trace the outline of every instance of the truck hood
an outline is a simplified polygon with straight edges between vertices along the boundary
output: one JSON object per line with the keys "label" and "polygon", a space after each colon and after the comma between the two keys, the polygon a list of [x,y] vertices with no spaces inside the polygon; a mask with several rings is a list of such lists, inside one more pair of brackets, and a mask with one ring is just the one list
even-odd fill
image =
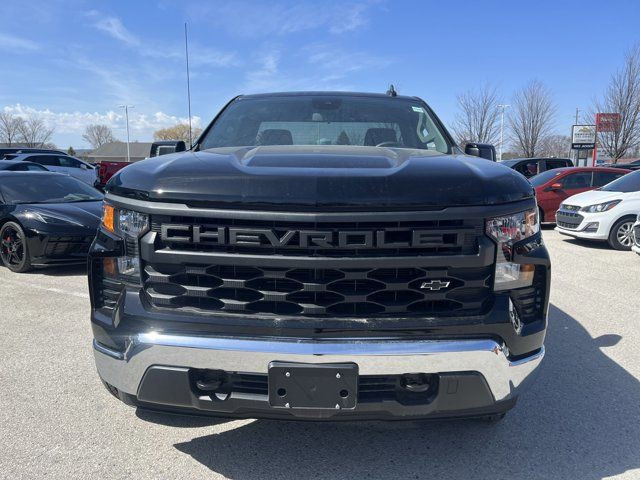
{"label": "truck hood", "polygon": [[467,206],[513,202],[534,197],[534,189],[523,176],[509,168],[480,158],[463,155],[446,155],[424,150],[353,146],[262,146],[258,147],[227,147],[195,152],[183,152],[144,160],[131,165],[117,173],[106,187],[110,193],[158,201],[194,204],[231,205],[370,208]]}
{"label": "truck hood", "polygon": [[619,199],[622,200],[630,194],[628,193],[597,190],[593,190],[574,195],[561,202],[566,205],[570,205],[582,207],[606,202]]}

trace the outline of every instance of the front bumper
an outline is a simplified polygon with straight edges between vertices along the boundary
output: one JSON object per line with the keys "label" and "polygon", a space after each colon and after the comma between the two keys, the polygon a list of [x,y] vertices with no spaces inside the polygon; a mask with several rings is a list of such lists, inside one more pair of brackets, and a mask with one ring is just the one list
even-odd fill
{"label": "front bumper", "polygon": [[[237,417],[261,417],[323,419],[379,418],[383,419],[474,416],[504,411],[513,406],[519,392],[529,380],[544,356],[544,347],[523,358],[510,359],[506,348],[492,339],[452,340],[408,340],[388,338],[332,340],[310,340],[279,338],[264,339],[231,337],[192,337],[148,333],[129,338],[125,352],[115,351],[94,341],[94,354],[99,375],[120,398],[131,403],[162,409],[175,409]],[[428,396],[373,399],[358,402],[354,409],[313,409],[279,408],[270,406],[267,392],[231,392],[222,400],[214,395],[203,395],[193,384],[193,372],[205,369],[220,371],[249,373],[254,378],[265,378],[271,361],[299,363],[357,363],[361,379],[400,376],[411,373],[437,374],[436,390]]]}
{"label": "front bumper", "polygon": [[[556,217],[557,220],[555,230],[562,234],[577,238],[597,240],[607,240],[609,235],[612,224],[612,216],[607,212],[592,213],[582,212],[577,213],[558,210]],[[563,223],[563,220],[567,218],[566,214],[573,215],[574,218],[579,215],[580,223],[572,224]]]}

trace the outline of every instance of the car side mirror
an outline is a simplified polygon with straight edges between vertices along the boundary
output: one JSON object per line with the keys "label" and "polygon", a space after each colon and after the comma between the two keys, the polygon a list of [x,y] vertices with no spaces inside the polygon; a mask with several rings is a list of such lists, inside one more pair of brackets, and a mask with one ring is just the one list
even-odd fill
{"label": "car side mirror", "polygon": [[550,186],[551,190],[561,190],[563,188],[563,184],[561,183],[554,183]]}
{"label": "car side mirror", "polygon": [[490,144],[472,143],[468,143],[465,147],[465,154],[482,158],[492,161],[496,161],[496,151],[494,146]]}
{"label": "car side mirror", "polygon": [[81,169],[86,170],[90,167],[86,166],[88,165],[82,164],[80,166]]}

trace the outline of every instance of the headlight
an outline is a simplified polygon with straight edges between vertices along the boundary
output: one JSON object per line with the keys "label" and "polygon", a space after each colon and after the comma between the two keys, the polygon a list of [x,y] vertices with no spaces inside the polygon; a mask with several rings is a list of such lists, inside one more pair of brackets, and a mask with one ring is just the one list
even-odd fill
{"label": "headlight", "polygon": [[102,224],[105,229],[121,237],[124,241],[124,251],[125,255],[117,258],[117,267],[119,275],[133,281],[140,281],[140,275],[139,238],[149,230],[149,218],[147,214],[125,209],[121,209],[104,203],[103,210],[103,217]]}
{"label": "headlight", "polygon": [[494,287],[495,291],[526,287],[532,284],[535,266],[530,264],[519,264],[513,263],[513,247],[514,243],[524,240],[538,233],[540,229],[538,214],[536,209],[505,216],[489,219],[486,224],[486,232],[497,244],[496,266]]}
{"label": "headlight", "polygon": [[583,212],[594,213],[607,211],[613,208],[622,201],[620,200],[613,200],[605,203],[597,204],[587,206],[580,209]]}

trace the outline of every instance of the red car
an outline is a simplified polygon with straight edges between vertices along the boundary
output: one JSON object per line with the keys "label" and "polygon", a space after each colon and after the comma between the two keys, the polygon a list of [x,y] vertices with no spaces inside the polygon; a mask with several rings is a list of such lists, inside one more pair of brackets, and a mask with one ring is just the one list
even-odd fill
{"label": "red car", "polygon": [[555,216],[560,204],[567,198],[576,194],[601,187],[631,171],[619,168],[597,167],[566,167],[545,171],[529,179],[536,191],[537,200],[540,211],[541,222],[555,223]]}

